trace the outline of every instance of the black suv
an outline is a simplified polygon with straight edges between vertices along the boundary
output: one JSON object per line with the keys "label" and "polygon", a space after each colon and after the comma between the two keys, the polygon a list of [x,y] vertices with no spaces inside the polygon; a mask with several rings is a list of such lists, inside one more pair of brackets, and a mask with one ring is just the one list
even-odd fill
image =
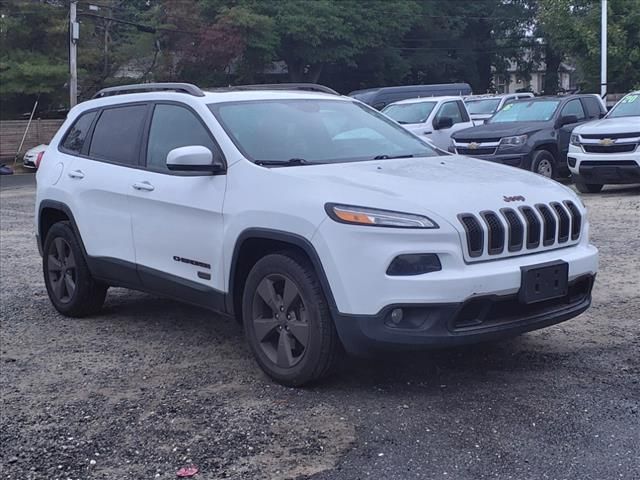
{"label": "black suv", "polygon": [[596,95],[584,94],[561,97],[541,97],[514,101],[507,104],[483,125],[459,131],[452,135],[451,152],[523,168],[551,178],[568,175],[567,158],[571,133],[574,128],[582,123],[603,117],[607,113],[603,103]]}

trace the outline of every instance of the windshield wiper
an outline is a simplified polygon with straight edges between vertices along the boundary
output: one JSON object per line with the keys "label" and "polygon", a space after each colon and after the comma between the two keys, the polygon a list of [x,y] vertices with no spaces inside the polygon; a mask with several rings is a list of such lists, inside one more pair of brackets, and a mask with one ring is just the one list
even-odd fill
{"label": "windshield wiper", "polygon": [[266,160],[255,160],[255,165],[266,166],[292,166],[311,165],[320,164],[323,162],[310,162],[302,158],[292,158],[286,161]]}
{"label": "windshield wiper", "polygon": [[412,158],[415,156],[412,154],[407,154],[403,155],[395,155],[397,156],[389,155],[378,155],[373,158],[373,160],[395,159],[404,158]]}

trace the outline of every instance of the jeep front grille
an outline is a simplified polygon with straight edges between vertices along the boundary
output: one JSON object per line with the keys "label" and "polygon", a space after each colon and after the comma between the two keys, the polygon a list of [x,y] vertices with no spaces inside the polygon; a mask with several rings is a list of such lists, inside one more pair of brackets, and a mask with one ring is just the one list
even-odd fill
{"label": "jeep front grille", "polygon": [[572,201],[565,201],[514,208],[504,208],[499,211],[482,211],[477,214],[463,213],[458,216],[464,230],[468,255],[475,260],[489,259],[500,256],[512,256],[525,254],[538,249],[554,249],[579,240],[582,224],[582,216],[577,206]]}

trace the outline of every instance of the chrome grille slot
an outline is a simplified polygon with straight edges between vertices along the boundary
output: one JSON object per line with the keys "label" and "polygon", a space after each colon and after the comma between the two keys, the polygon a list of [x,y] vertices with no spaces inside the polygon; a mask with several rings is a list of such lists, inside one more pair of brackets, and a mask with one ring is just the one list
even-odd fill
{"label": "chrome grille slot", "polygon": [[508,225],[508,250],[512,252],[521,250],[523,248],[524,234],[524,226],[516,212],[512,209],[506,208],[500,210]]}
{"label": "chrome grille slot", "polygon": [[489,255],[496,255],[502,253],[504,249],[505,237],[505,230],[503,225],[497,214],[491,211],[485,211],[480,213],[488,229],[488,240],[487,242]]}
{"label": "chrome grille slot", "polygon": [[476,261],[489,260],[496,257],[507,257],[525,254],[540,250],[550,250],[562,247],[579,240],[583,221],[579,208],[571,200],[552,202],[548,204],[525,205],[515,208],[506,207],[497,211],[487,210],[476,213],[464,213],[457,216],[463,228],[468,255]]}
{"label": "chrome grille slot", "polygon": [[475,216],[471,214],[460,214],[459,218],[465,230],[466,234],[468,251],[471,257],[477,257],[482,255],[484,246],[484,232],[481,225]]}
{"label": "chrome grille slot", "polygon": [[577,206],[573,202],[569,201],[565,201],[564,203],[568,210],[571,216],[571,240],[577,240],[580,235],[582,224],[582,217]]}
{"label": "chrome grille slot", "polygon": [[542,204],[537,204],[536,208],[540,214],[543,220],[543,245],[546,246],[552,245],[556,240],[556,221],[555,217],[551,211],[546,205]]}
{"label": "chrome grille slot", "polygon": [[550,204],[555,211],[559,221],[558,238],[558,243],[565,243],[569,240],[570,234],[570,220],[569,215],[561,204],[557,202],[554,202]]}

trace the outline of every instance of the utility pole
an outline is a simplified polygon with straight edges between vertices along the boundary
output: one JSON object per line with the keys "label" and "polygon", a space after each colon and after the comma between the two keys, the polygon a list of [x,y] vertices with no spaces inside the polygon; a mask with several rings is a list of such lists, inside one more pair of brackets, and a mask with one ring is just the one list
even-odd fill
{"label": "utility pole", "polygon": [[607,21],[608,9],[607,0],[601,0],[601,96],[606,102],[607,90]]}
{"label": "utility pole", "polygon": [[77,103],[77,42],[79,38],[79,24],[77,21],[77,0],[72,0],[70,3],[69,45],[69,59],[70,79],[69,83],[70,95],[70,108],[74,107]]}

